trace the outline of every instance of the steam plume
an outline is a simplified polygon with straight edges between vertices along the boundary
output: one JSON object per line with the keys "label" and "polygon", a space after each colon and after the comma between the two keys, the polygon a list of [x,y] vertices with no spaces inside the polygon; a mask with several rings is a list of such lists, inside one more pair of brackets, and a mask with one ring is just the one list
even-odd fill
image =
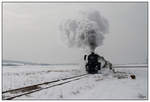
{"label": "steam plume", "polygon": [[96,47],[103,45],[104,35],[109,32],[108,31],[109,25],[107,20],[102,16],[100,14],[98,11],[94,11],[90,12],[83,12],[77,17],[65,20],[60,26],[60,30],[63,35],[64,36],[62,36],[66,44],[70,47],[88,48],[92,51],[94,51]]}

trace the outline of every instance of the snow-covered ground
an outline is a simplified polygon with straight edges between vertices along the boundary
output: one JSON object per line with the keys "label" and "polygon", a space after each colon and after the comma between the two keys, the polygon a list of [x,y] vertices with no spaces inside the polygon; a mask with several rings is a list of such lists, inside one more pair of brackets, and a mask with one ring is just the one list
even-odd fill
{"label": "snow-covered ground", "polygon": [[[114,73],[108,70],[103,70],[102,69],[101,74],[91,74],[84,78],[68,83],[58,86],[46,89],[30,94],[15,98],[16,99],[147,99],[148,90],[147,86],[148,82],[148,77],[147,72],[148,74],[148,69],[147,67],[137,68],[133,67],[135,68],[117,68],[115,69],[116,73]],[[37,84],[63,78],[73,76],[80,75],[86,72],[78,65],[67,65],[45,66],[29,66],[25,65],[27,66],[3,66],[3,91],[24,87],[25,86]],[[136,79],[131,79],[129,75],[134,74],[136,77]]]}
{"label": "snow-covered ground", "polygon": [[61,66],[63,65],[47,66],[33,66],[29,65],[31,66],[4,66],[3,69],[3,91],[19,88],[26,86],[37,84],[45,82],[49,82],[50,81],[64,78],[76,75],[79,75],[83,73],[77,65],[67,65]]}

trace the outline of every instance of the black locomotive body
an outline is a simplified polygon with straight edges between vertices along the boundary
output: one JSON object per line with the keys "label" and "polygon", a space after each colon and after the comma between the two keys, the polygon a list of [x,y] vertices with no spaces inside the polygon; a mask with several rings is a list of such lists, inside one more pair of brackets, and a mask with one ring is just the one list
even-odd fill
{"label": "black locomotive body", "polygon": [[[86,65],[85,66],[87,73],[92,74],[98,73],[98,72],[101,68],[101,63],[99,61],[100,56],[99,55],[94,53],[93,51],[89,56],[88,56]],[[86,56],[85,55],[84,60],[86,60]]]}
{"label": "black locomotive body", "polygon": [[89,74],[93,74],[98,73],[98,70],[100,70],[100,63],[87,63],[86,66],[86,70]]}

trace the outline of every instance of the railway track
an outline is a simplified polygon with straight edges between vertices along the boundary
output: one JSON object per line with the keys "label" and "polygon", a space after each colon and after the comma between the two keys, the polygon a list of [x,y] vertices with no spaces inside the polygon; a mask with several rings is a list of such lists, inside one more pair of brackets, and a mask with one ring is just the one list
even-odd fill
{"label": "railway track", "polygon": [[87,76],[89,74],[82,74],[84,75],[80,75],[66,78],[61,79],[48,82],[46,82],[34,85],[24,87],[10,90],[6,91],[3,91],[2,94],[2,99],[5,100],[11,100],[13,99],[21,96],[30,94],[41,90],[46,89],[53,87],[62,85],[73,81],[78,80]]}

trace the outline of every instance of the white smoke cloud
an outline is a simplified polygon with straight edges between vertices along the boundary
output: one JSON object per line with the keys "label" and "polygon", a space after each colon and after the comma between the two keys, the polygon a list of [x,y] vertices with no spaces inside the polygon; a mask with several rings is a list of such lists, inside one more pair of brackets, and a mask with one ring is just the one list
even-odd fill
{"label": "white smoke cloud", "polygon": [[90,12],[80,12],[78,16],[78,17],[71,18],[63,21],[60,26],[60,30],[62,34],[63,39],[68,46],[71,47],[88,48],[93,51],[94,51],[96,47],[103,45],[104,35],[109,32],[108,31],[109,25],[107,20],[102,16],[100,14],[98,11],[92,11]]}

